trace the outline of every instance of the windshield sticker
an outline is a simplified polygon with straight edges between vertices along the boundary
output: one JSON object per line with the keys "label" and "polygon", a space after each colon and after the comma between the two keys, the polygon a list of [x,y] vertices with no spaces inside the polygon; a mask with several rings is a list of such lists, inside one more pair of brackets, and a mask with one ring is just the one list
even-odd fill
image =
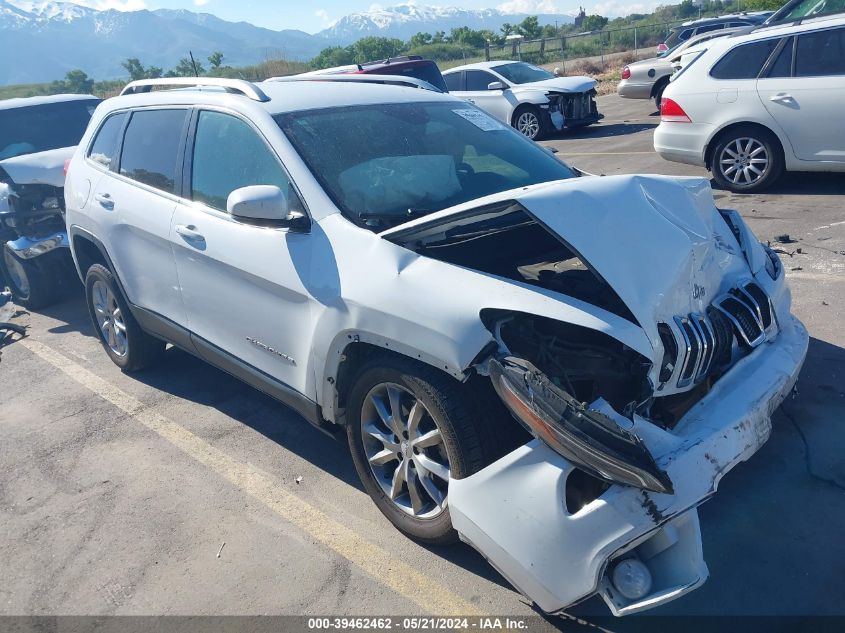
{"label": "windshield sticker", "polygon": [[492,131],[504,129],[504,126],[485,113],[472,108],[456,109],[452,111],[473,124],[480,129],[486,131]]}

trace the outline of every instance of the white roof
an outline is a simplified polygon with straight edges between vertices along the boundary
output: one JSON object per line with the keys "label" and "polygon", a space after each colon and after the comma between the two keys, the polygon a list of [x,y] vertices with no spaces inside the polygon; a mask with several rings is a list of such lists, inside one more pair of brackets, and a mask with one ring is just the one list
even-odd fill
{"label": "white roof", "polygon": [[476,69],[488,70],[505,64],[518,63],[522,63],[517,60],[496,60],[494,61],[479,62],[463,65],[446,70],[441,74],[445,75],[457,71]]}
{"label": "white roof", "polygon": [[57,94],[59,95],[38,96],[34,97],[16,98],[0,100],[0,109],[7,109],[43,105],[55,103],[84,100],[99,100],[99,98],[92,95],[68,94]]}
{"label": "white roof", "polygon": [[315,81],[311,80],[299,81],[286,80],[261,82],[255,84],[270,100],[262,102],[240,95],[227,93],[218,88],[163,90],[115,97],[106,101],[108,110],[131,107],[160,104],[176,105],[238,103],[245,107],[260,107],[273,114],[330,107],[429,101],[457,101],[457,99],[438,92],[409,87],[355,82]]}

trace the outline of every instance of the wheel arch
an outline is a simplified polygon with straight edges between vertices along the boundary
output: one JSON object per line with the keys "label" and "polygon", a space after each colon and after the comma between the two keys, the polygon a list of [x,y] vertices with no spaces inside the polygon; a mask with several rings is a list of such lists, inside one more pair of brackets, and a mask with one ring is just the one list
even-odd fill
{"label": "wheel arch", "polygon": [[780,151],[782,159],[786,162],[787,158],[785,147],[787,147],[786,142],[776,130],[771,127],[759,122],[753,121],[738,121],[726,125],[718,130],[711,136],[706,145],[704,159],[706,168],[711,170],[713,154],[716,146],[725,135],[741,127],[747,127],[756,128],[772,136],[777,141],[777,145],[776,149]]}
{"label": "wheel arch", "polygon": [[650,98],[654,98],[661,87],[665,87],[670,83],[670,79],[671,75],[666,75],[657,79],[652,86],[650,93]]}
{"label": "wheel arch", "polygon": [[124,299],[131,308],[132,304],[104,244],[93,234],[79,226],[70,226],[69,231],[69,240],[71,253],[78,276],[84,284],[86,274],[91,265],[99,263],[104,266],[111,272]]}

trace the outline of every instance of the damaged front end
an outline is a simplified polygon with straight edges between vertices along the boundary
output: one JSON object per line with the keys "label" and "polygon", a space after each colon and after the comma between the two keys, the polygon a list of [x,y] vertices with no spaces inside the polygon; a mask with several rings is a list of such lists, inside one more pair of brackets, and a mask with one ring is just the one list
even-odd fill
{"label": "damaged front end", "polygon": [[[781,265],[753,238],[737,214],[717,210],[706,182],[652,177],[583,178],[521,193],[513,198],[419,222],[382,234],[417,253],[493,276],[582,307],[596,318],[576,323],[512,309],[482,309],[480,316],[495,344],[472,365],[477,373],[488,377],[507,410],[536,438],[467,478],[449,481],[449,507],[454,528],[542,611],[557,612],[598,592],[616,616],[648,609],[688,593],[707,579],[696,507],[714,493],[723,474],[756,452],[769,436],[771,414],[793,388],[807,351],[808,333],[790,313],[790,297]],[[632,328],[646,335],[651,348],[626,333]]]}
{"label": "damaged front end", "polygon": [[548,105],[544,107],[549,117],[550,129],[561,131],[566,128],[576,128],[586,126],[601,120],[602,116],[598,111],[595,88],[584,92],[566,92],[550,91],[546,93]]}

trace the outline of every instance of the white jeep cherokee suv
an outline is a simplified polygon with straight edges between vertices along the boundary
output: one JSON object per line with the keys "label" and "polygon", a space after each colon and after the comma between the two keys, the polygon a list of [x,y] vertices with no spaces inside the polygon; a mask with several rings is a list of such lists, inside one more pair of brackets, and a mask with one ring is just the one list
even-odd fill
{"label": "white jeep cherokee suv", "polygon": [[736,212],[716,209],[707,181],[653,176],[582,177],[545,150],[466,102],[430,90],[342,81],[286,81],[256,85],[236,80],[152,80],[127,87],[128,94],[168,81],[204,86],[119,96],[100,105],[69,167],[65,193],[71,246],[97,334],[111,360],[128,372],[165,358],[165,343],[176,345],[287,403],[313,424],[346,431],[357,472],[380,510],[404,533],[434,544],[461,538],[482,552],[519,590],[546,612],[558,611],[598,591],[616,615],[646,609],[685,594],[706,580],[696,506],[712,495],[725,472],[755,452],[770,435],[770,414],[792,388],[807,350],[807,332],[790,313],[790,295],[778,257],[758,242]]}

